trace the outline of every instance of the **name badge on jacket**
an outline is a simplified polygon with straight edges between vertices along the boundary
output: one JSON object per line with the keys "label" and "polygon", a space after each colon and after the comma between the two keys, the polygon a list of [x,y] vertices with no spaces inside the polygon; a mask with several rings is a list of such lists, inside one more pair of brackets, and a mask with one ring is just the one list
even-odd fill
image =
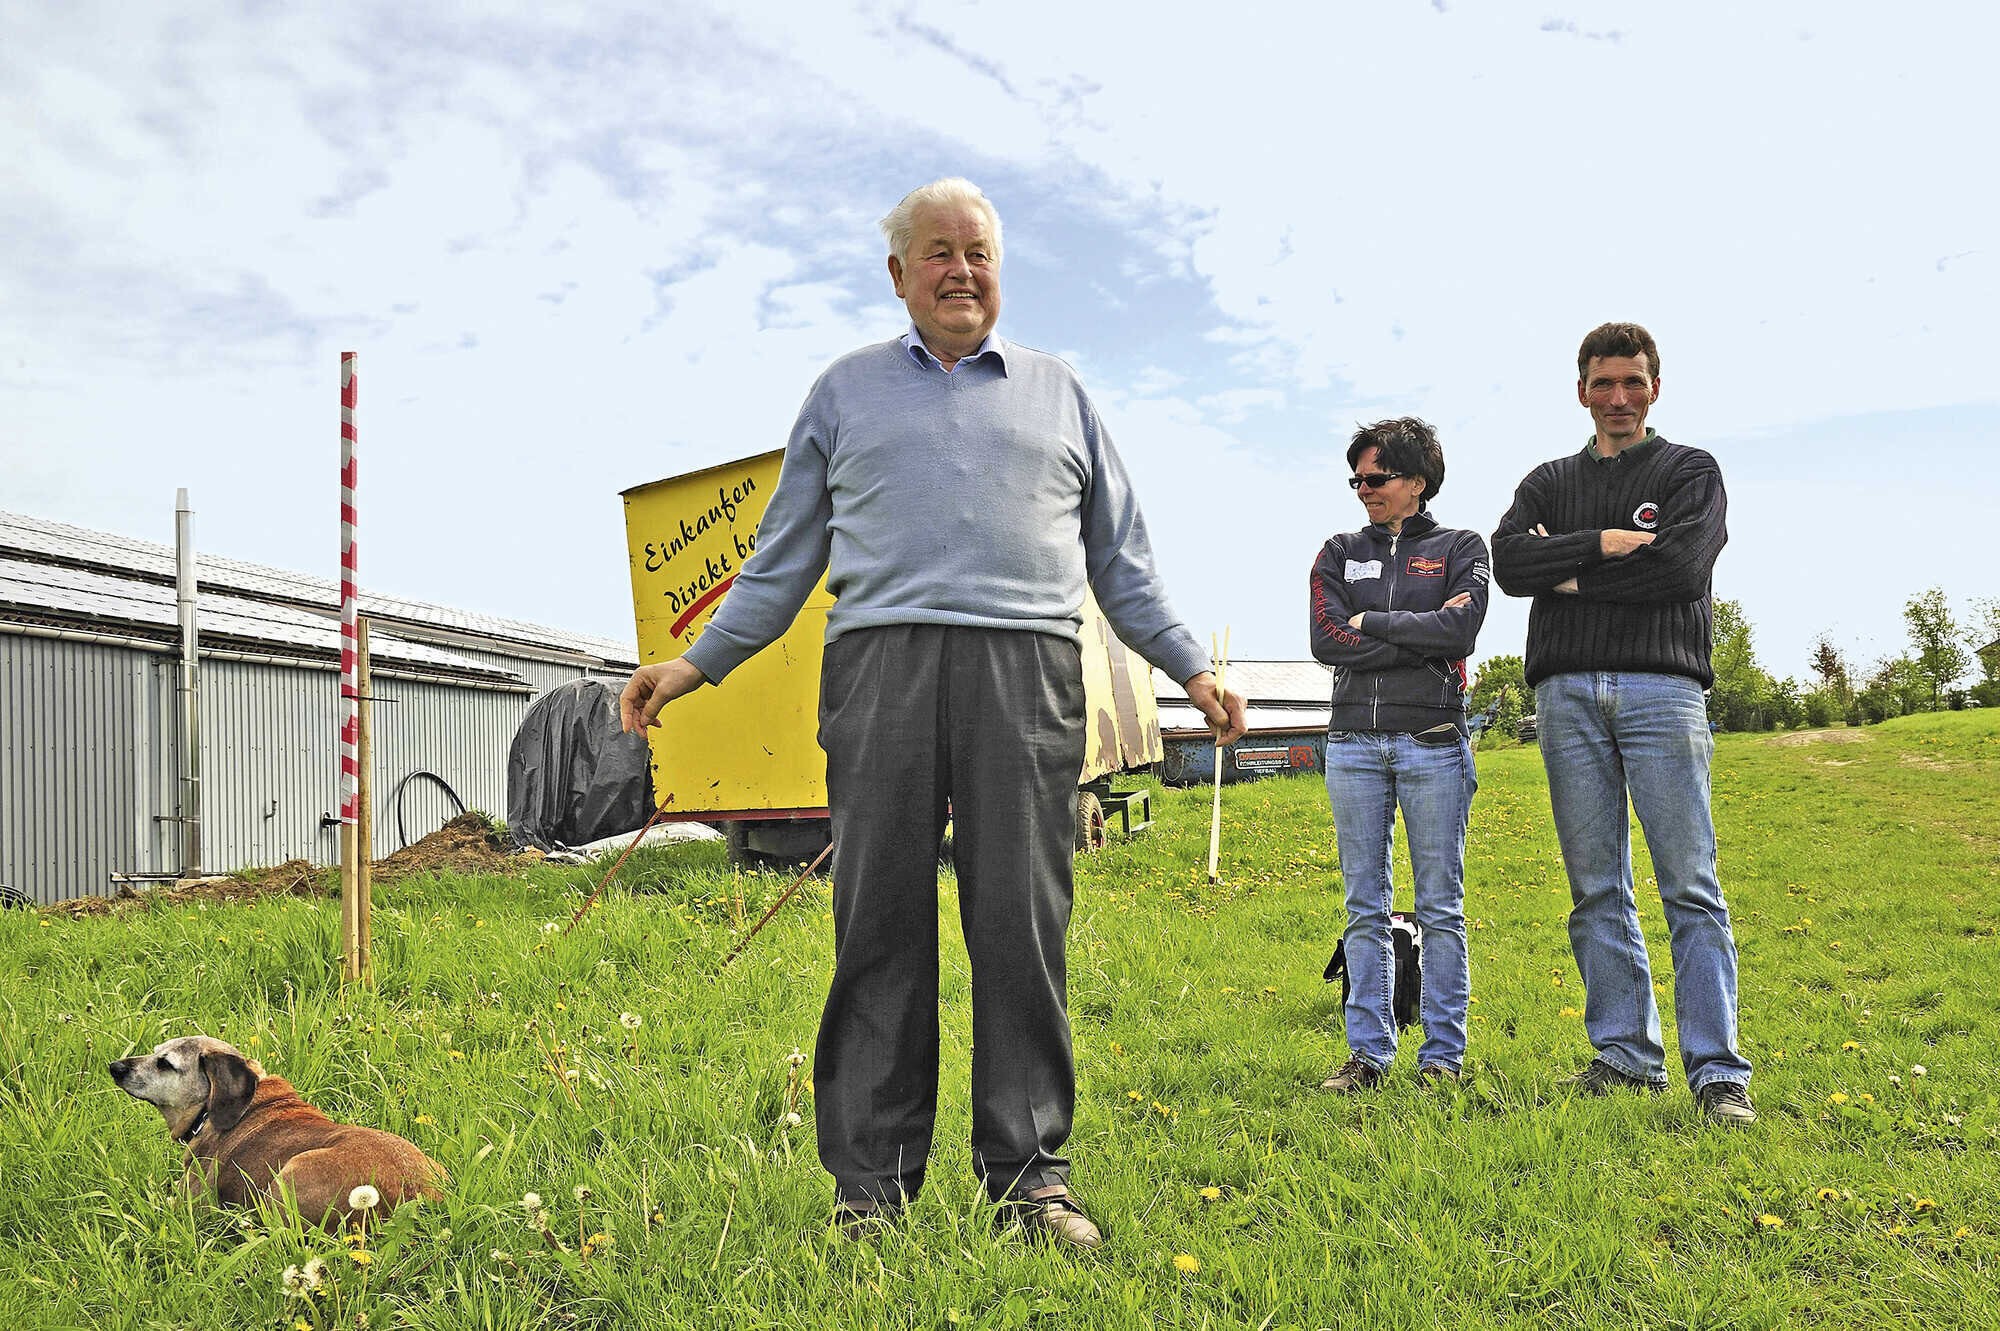
{"label": "name badge on jacket", "polygon": [[1345,580],[1350,583],[1362,580],[1380,578],[1382,569],[1382,562],[1378,560],[1361,561],[1348,559],[1345,568]]}

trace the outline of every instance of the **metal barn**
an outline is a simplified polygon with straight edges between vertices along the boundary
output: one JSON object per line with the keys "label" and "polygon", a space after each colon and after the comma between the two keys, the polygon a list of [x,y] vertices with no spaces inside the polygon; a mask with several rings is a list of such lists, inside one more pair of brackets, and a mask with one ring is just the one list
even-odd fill
{"label": "metal barn", "polygon": [[[182,569],[176,548],[0,512],[0,885],[41,904],[115,891],[120,883],[268,865],[299,857],[321,864],[337,861],[338,582],[199,554]],[[535,695],[581,676],[622,683],[637,661],[629,644],[363,591],[359,609],[370,618],[375,727],[373,762],[376,858],[429,833],[464,807],[504,811],[507,747]],[[183,619],[192,619],[195,669],[186,672]],[[188,864],[189,826],[198,827],[198,864]],[[189,720],[198,733],[192,745],[181,737]]]}
{"label": "metal barn", "polygon": [[[1249,732],[1222,752],[1224,784],[1282,773],[1323,771],[1326,733],[1331,709],[1331,675],[1328,667],[1314,660],[1270,661],[1228,661],[1226,684],[1245,697]],[[1179,786],[1213,782],[1216,766],[1214,734],[1183,688],[1157,669],[1153,673],[1165,753],[1159,768],[1162,782]]]}

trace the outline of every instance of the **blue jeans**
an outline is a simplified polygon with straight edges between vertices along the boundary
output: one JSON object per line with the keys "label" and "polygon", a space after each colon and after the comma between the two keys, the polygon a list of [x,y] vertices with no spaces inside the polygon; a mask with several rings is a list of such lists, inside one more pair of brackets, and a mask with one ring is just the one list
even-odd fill
{"label": "blue jeans", "polygon": [[1334,730],[1328,734],[1325,765],[1347,907],[1347,923],[1343,937],[1351,988],[1345,1011],[1349,1052],[1381,1071],[1396,1057],[1397,1033],[1392,1014],[1394,957],[1391,934],[1393,831],[1397,806],[1401,806],[1414,879],[1415,918],[1422,931],[1422,1022],[1425,1034],[1418,1065],[1460,1069],[1466,1050],[1469,967],[1463,908],[1463,849],[1470,804],[1478,782],[1466,740],[1453,733],[1445,743],[1422,743],[1409,733]]}
{"label": "blue jeans", "polygon": [[1586,992],[1585,1029],[1600,1058],[1625,1074],[1661,1084],[1666,1080],[1661,1028],[1634,892],[1627,791],[1651,853],[1671,945],[1681,1064],[1692,1089],[1720,1080],[1748,1084],[1752,1068],[1737,1046],[1737,952],[1719,879],[1710,803],[1711,736],[1701,686],[1684,676],[1638,672],[1571,672],[1548,677],[1537,685],[1537,726],[1558,837],[1572,893],[1569,936]]}

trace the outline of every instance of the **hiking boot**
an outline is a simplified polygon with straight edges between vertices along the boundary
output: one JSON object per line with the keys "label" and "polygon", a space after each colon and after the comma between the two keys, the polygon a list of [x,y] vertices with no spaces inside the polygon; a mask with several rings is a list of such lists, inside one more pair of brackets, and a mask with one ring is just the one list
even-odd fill
{"label": "hiking boot", "polygon": [[1730,1126],[1750,1126],[1758,1120],[1744,1084],[1731,1081],[1715,1081],[1704,1085],[1695,1095],[1703,1114],[1711,1121]]}
{"label": "hiking boot", "polygon": [[1341,1094],[1372,1089],[1380,1083],[1384,1073],[1357,1056],[1350,1056],[1338,1069],[1320,1084],[1320,1090]]}
{"label": "hiking boot", "polygon": [[1095,1249],[1103,1243],[1102,1231],[1085,1213],[1075,1198],[1065,1188],[1057,1187],[1002,1201],[1001,1207],[1010,1231],[1017,1229],[1027,1237],[1045,1240],[1083,1250]]}
{"label": "hiking boot", "polygon": [[1420,1065],[1417,1076],[1425,1085],[1438,1086],[1454,1086],[1461,1082],[1462,1076],[1461,1071],[1442,1064]]}
{"label": "hiking boot", "polygon": [[1568,1083],[1577,1091],[1591,1095],[1606,1095],[1618,1091],[1633,1091],[1657,1095],[1665,1092],[1665,1084],[1629,1075],[1599,1057]]}

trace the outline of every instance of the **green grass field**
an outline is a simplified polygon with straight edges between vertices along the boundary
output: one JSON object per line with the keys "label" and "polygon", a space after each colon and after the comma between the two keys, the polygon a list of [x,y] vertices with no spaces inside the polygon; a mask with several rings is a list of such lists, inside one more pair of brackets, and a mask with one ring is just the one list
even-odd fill
{"label": "green grass field", "polygon": [[[1207,792],[1165,792],[1157,827],[1082,864],[1069,957],[1079,1079],[1074,1184],[1110,1233],[1105,1251],[1079,1258],[995,1238],[968,1168],[968,981],[949,878],[943,886],[945,1031],[939,1137],[926,1194],[879,1245],[829,1241],[830,1188],[814,1157],[809,1086],[788,1086],[788,1054],[810,1049],[831,952],[826,887],[802,891],[727,972],[717,963],[787,879],[730,873],[712,844],[638,853],[574,936],[546,931],[575,908],[598,871],[542,867],[525,878],[425,878],[377,890],[375,989],[341,989],[333,902],[292,899],[77,919],[9,911],[0,920],[0,1327],[507,1327],[1368,1326],[1731,1327],[2000,1326],[2000,942],[2000,713],[1925,716],[1823,737],[1724,736],[1714,772],[1723,872],[1742,957],[1742,1027],[1762,1123],[1735,1133],[1701,1123],[1683,1084],[1659,1099],[1571,1100],[1561,1082],[1589,1059],[1564,923],[1567,896],[1534,749],[1484,753],[1467,862],[1474,995],[1470,1079],[1454,1092],[1417,1085],[1411,1045],[1378,1093],[1336,1100],[1314,1087],[1344,1054],[1336,989],[1319,978],[1342,919],[1329,815],[1316,779],[1280,779],[1225,792],[1224,887],[1206,886]],[[178,1196],[179,1160],[155,1113],[112,1087],[106,1061],[197,1030],[234,1041],[332,1115],[405,1133],[454,1173],[444,1202],[405,1210],[357,1247],[275,1215],[238,1215]],[[1673,1064],[1671,987],[1658,904],[1641,889]],[[281,1273],[318,1255],[329,1264],[317,1297],[288,1297]],[[550,1215],[543,1234],[520,1202],[533,1191]]]}

